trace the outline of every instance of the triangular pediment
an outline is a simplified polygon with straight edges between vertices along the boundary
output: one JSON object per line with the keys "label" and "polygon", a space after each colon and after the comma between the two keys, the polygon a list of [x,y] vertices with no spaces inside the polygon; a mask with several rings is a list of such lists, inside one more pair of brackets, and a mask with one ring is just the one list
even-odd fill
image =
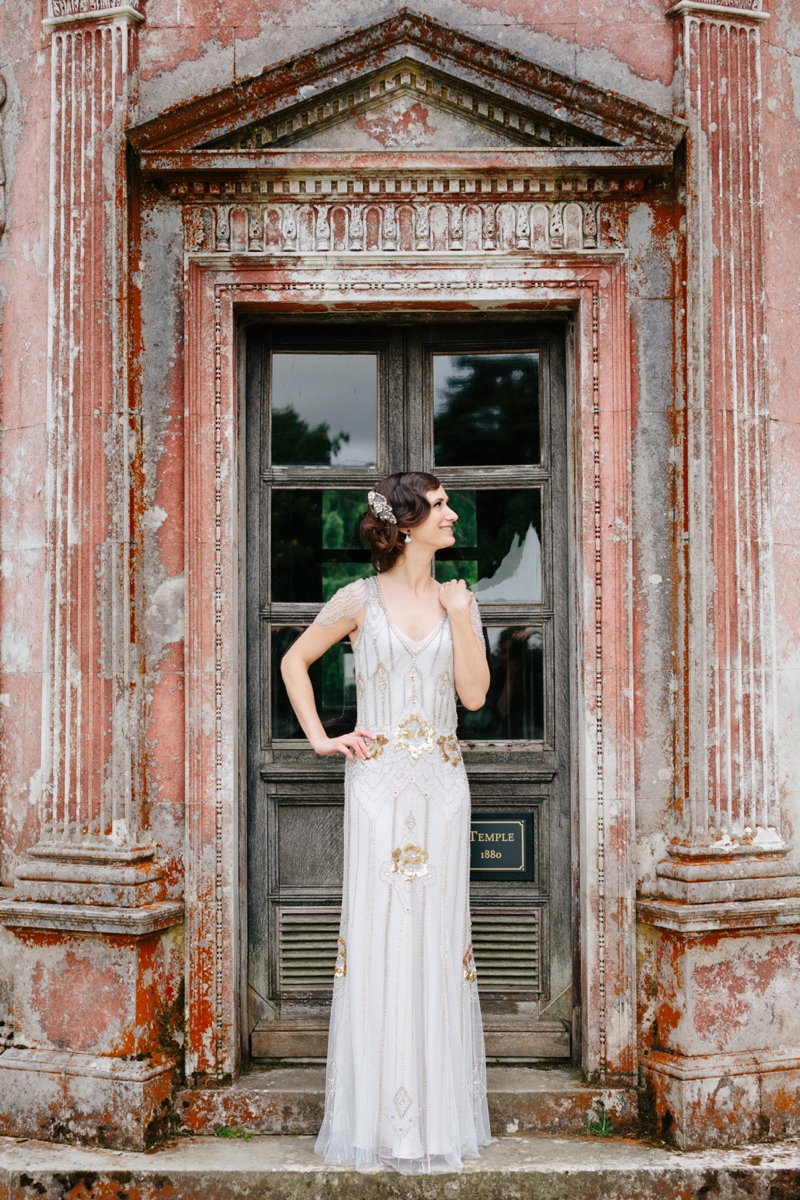
{"label": "triangular pediment", "polygon": [[266,159],[272,151],[301,150],[316,153],[412,152],[534,150],[588,147],[670,153],[683,135],[684,125],[623,96],[609,92],[483,42],[422,15],[403,10],[387,20],[265,70],[261,74],[167,112],[128,131],[131,141],[144,159],[190,153],[196,165],[201,159],[221,161],[232,153]]}
{"label": "triangular pediment", "polygon": [[208,149],[276,149],[294,146],[310,150],[364,151],[397,150],[468,150],[519,147],[617,144],[531,105],[499,97],[488,90],[407,56],[349,83],[312,96],[300,104],[277,110],[266,119],[252,123],[208,144]]}

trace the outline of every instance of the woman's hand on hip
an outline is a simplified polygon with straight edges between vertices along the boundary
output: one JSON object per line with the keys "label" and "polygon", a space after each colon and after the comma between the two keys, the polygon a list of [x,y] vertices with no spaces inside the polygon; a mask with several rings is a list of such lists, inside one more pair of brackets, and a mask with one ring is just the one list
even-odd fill
{"label": "woman's hand on hip", "polygon": [[448,614],[469,611],[472,595],[463,579],[458,579],[439,585],[439,601]]}
{"label": "woman's hand on hip", "polygon": [[363,761],[371,756],[371,749],[367,744],[366,740],[375,741],[375,736],[365,729],[357,729],[353,733],[334,738],[326,738],[313,741],[312,746],[317,754],[323,756],[332,756],[338,753],[343,754],[350,762],[354,762],[357,757]]}

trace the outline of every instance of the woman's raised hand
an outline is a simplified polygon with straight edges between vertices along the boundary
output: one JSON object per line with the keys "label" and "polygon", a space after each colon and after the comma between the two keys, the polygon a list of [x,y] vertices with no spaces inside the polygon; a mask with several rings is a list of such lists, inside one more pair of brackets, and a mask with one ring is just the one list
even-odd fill
{"label": "woman's raised hand", "polygon": [[312,747],[319,756],[331,756],[341,752],[350,762],[354,762],[356,757],[363,761],[371,756],[371,750],[367,745],[365,739],[375,742],[375,735],[363,729],[357,729],[351,734],[347,734],[334,738],[325,738],[312,742]]}
{"label": "woman's raised hand", "polygon": [[462,578],[439,585],[439,600],[443,608],[449,613],[468,611],[471,603],[471,594]]}

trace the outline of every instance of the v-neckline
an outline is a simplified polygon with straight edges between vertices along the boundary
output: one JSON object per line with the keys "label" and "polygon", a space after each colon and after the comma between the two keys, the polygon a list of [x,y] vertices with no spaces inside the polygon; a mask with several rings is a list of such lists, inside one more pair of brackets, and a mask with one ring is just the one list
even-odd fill
{"label": "v-neckline", "polygon": [[378,576],[374,577],[380,603],[386,617],[388,623],[400,638],[414,646],[421,646],[432,638],[439,630],[443,625],[447,618],[446,612],[430,632],[421,639],[414,639],[407,635],[398,627],[389,614]]}

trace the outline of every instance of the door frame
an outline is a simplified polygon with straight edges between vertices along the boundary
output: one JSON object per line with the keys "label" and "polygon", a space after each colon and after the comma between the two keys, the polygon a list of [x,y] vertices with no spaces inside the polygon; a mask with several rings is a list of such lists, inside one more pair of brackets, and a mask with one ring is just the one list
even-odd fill
{"label": "door frame", "polygon": [[[276,666],[272,638],[265,633],[265,604],[270,624],[307,623],[312,614],[309,602],[277,600],[265,586],[274,548],[265,536],[277,489],[368,488],[393,469],[433,469],[452,495],[464,488],[535,488],[541,499],[542,572],[546,587],[536,608],[509,602],[480,608],[485,627],[542,622],[546,723],[540,738],[461,741],[474,810],[528,812],[536,826],[536,878],[522,883],[471,879],[470,892],[476,957],[488,1054],[501,1056],[508,1034],[494,1026],[514,1011],[527,1024],[537,1011],[537,1029],[526,1031],[527,1049],[513,1037],[513,1055],[570,1057],[571,1038],[565,1042],[562,1021],[579,1009],[578,930],[572,919],[577,881],[572,878],[570,717],[566,415],[566,340],[573,321],[569,314],[463,312],[404,314],[399,325],[390,312],[364,322],[362,313],[333,310],[321,321],[318,313],[265,318],[251,312],[238,317],[245,367],[239,374],[241,425],[240,456],[247,478],[242,537],[246,538],[247,630],[241,642],[247,677],[248,791],[246,810],[247,846],[248,1004],[241,1003],[241,1040],[243,1060],[325,1056],[334,964],[317,946],[323,935],[335,957],[337,913],[341,903],[341,877],[284,878],[284,820],[338,820],[338,833],[326,826],[324,840],[341,839],[344,786],[343,763],[317,758],[295,734],[273,736],[269,696]],[[378,359],[378,461],[373,468],[272,466],[268,354],[289,349],[328,354],[332,351],[370,352]],[[508,353],[524,349],[538,351],[542,455],[531,464],[446,466],[434,462],[434,421],[423,397],[431,398],[434,353]],[[484,967],[481,924],[501,920],[516,924],[537,920],[538,987],[490,982]],[[318,948],[303,995],[281,986],[281,967],[286,921],[292,927],[291,945],[303,926]],[[317,835],[302,835],[303,857]],[[558,685],[553,675],[553,658],[560,664]]]}
{"label": "door frame", "polygon": [[633,641],[631,625],[631,445],[633,426],[625,251],[585,251],[558,255],[513,254],[380,258],[308,255],[276,260],[187,253],[185,274],[186,414],[186,735],[187,739],[186,934],[186,1073],[191,1080],[233,1078],[241,1060],[240,1003],[246,1000],[246,863],[244,842],[247,764],[242,636],[245,630],[241,388],[242,364],[236,322],[239,313],[383,312],[391,318],[422,311],[444,318],[455,310],[540,315],[548,311],[573,313],[575,333],[567,370],[569,480],[572,737],[575,784],[573,791],[573,867],[578,879],[575,900],[579,925],[582,1065],[588,1076],[618,1086],[636,1081],[635,886],[633,747]]}

